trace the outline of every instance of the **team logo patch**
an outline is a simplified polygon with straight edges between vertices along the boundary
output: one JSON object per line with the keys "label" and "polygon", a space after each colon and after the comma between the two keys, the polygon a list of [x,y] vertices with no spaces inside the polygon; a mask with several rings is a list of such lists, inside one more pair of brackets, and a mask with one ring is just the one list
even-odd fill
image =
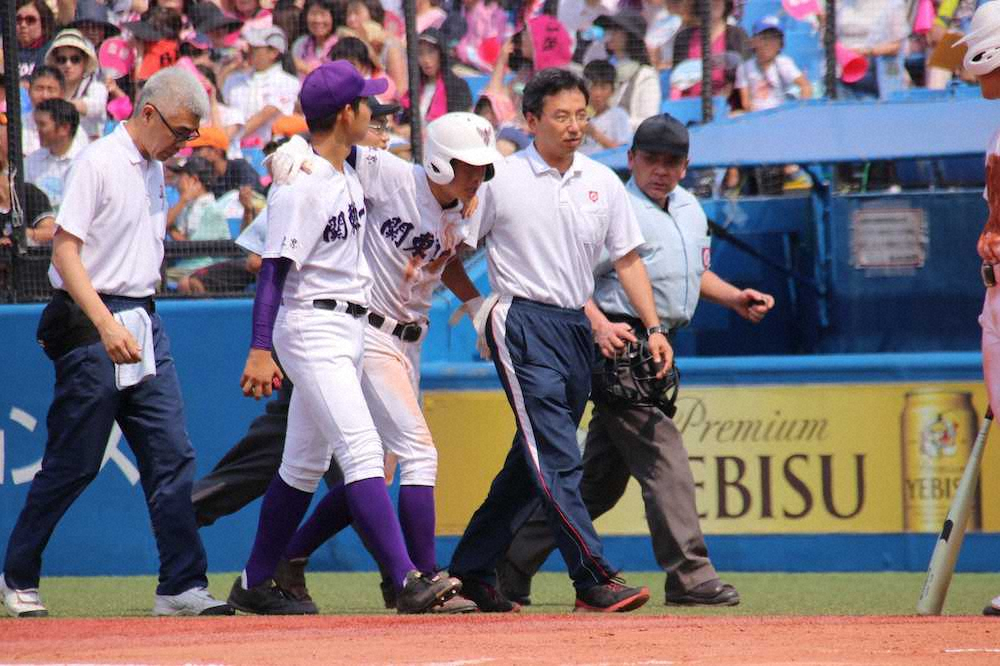
{"label": "team logo patch", "polygon": [[599,197],[599,195],[597,191],[588,191],[588,196],[591,202],[597,202]]}
{"label": "team logo patch", "polygon": [[710,262],[711,252],[709,247],[702,248],[702,256],[703,266],[705,270],[710,269]]}
{"label": "team logo patch", "polygon": [[477,131],[482,139],[485,146],[489,146],[492,135],[492,128],[477,128]]}

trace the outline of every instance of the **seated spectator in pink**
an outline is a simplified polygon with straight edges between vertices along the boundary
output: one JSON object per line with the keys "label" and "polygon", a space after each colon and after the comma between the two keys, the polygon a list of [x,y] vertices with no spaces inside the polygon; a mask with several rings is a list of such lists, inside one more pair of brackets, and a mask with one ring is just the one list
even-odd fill
{"label": "seated spectator in pink", "polygon": [[[749,45],[749,38],[743,29],[736,25],[730,25],[729,19],[733,11],[733,0],[711,0],[710,42],[713,61],[711,77],[713,95],[731,96],[733,92],[736,72],[740,64],[752,54]],[[675,70],[686,61],[693,60],[700,62],[702,56],[701,45],[701,28],[697,11],[692,11],[688,17],[691,24],[682,28],[677,34],[674,41],[673,66]],[[701,96],[701,86],[700,82],[682,90],[673,88],[670,95],[671,99]],[[731,105],[735,107],[735,100],[731,100]]]}
{"label": "seated spectator in pink", "polygon": [[632,131],[629,115],[621,106],[611,106],[611,99],[615,91],[616,71],[608,60],[594,60],[587,64],[583,73],[588,84],[590,103],[594,113],[585,129],[585,135],[579,151],[588,155],[625,144],[631,139]]}
{"label": "seated spectator in pink", "polygon": [[789,56],[782,54],[784,38],[779,19],[773,15],[759,19],[755,24],[751,43],[755,55],[740,66],[737,72],[735,87],[739,92],[743,110],[754,111],[774,108],[792,98],[809,99],[812,93],[810,82]]}
{"label": "seated spectator in pink", "polygon": [[65,100],[56,98],[43,101],[33,111],[34,122],[38,130],[41,147],[24,159],[25,181],[33,183],[47,195],[54,211],[57,212],[62,202],[65,182],[72,161],[83,148],[73,141],[80,123],[80,116],[73,104]]}
{"label": "seated spectator in pink", "polygon": [[[266,19],[271,16],[271,12],[265,9],[263,9],[259,0],[221,0],[221,5],[224,12],[244,22]],[[264,21],[258,26],[253,27],[260,28],[266,27],[271,23]]]}
{"label": "seated spectator in pink", "polygon": [[491,72],[495,64],[501,48],[510,32],[506,11],[496,0],[462,0],[462,12],[466,20],[466,31],[459,43],[456,50],[459,60],[484,72]]}
{"label": "seated spectator in pink", "polygon": [[470,111],[472,105],[471,92],[467,83],[452,72],[441,32],[433,28],[420,33],[418,45],[418,60],[420,71],[420,84],[415,96],[411,90],[402,98],[402,106],[408,111],[414,103],[418,106],[424,119],[429,122],[449,112],[458,111]]}
{"label": "seated spectator in pink", "polygon": [[293,42],[291,49],[297,73],[303,77],[324,62],[328,61],[330,49],[338,42],[335,30],[346,21],[342,4],[335,4],[329,0],[311,0],[306,4],[305,13],[306,32]]}
{"label": "seated spectator in pink", "polygon": [[416,0],[415,4],[416,12],[416,26],[418,34],[432,28],[437,29],[441,27],[447,17],[447,13],[439,7],[435,0]]}

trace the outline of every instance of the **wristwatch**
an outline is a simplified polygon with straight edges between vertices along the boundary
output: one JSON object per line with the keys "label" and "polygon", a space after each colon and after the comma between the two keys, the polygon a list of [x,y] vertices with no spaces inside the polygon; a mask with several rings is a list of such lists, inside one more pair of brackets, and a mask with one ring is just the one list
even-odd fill
{"label": "wristwatch", "polygon": [[667,336],[667,329],[663,326],[659,324],[648,328],[647,327],[646,332],[647,338],[657,333]]}

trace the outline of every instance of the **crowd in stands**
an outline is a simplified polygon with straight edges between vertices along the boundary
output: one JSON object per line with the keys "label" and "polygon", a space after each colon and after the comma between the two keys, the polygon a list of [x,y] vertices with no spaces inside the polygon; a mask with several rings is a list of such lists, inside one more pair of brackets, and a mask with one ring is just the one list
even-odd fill
{"label": "crowd in stands", "polygon": [[[507,154],[524,148],[532,141],[520,111],[520,92],[533,73],[547,67],[571,68],[584,76],[591,90],[591,117],[582,151],[589,154],[628,144],[635,127],[648,117],[701,97],[702,30],[709,30],[712,93],[734,114],[772,109],[788,101],[823,94],[825,1],[821,0],[710,0],[709,25],[703,26],[697,0],[416,0],[418,87],[409,89],[402,0],[15,0],[19,81],[3,85],[21,85],[23,170],[36,208],[41,194],[48,217],[61,206],[63,181],[75,154],[129,115],[142,83],[164,66],[179,65],[197,73],[211,99],[211,114],[168,174],[171,186],[170,236],[174,241],[232,239],[262,210],[267,179],[260,163],[266,146],[306,129],[295,103],[302,78],[324,61],[347,58],[366,76],[387,78],[391,85],[379,101],[389,109],[371,139],[405,155],[409,149],[409,118],[417,108],[427,122],[449,111],[472,111],[488,118],[497,129],[500,149]],[[960,59],[948,50],[967,25],[976,0],[837,0],[837,52],[846,71],[851,58],[866,66],[840,82],[840,97],[884,98],[911,86],[941,87],[960,74]],[[190,277],[214,262],[212,256],[186,259],[168,270],[171,288],[196,292]],[[786,184],[795,188],[796,169],[786,169]],[[29,242],[45,242],[50,235],[39,230]],[[737,188],[740,174],[730,174],[725,183]]]}

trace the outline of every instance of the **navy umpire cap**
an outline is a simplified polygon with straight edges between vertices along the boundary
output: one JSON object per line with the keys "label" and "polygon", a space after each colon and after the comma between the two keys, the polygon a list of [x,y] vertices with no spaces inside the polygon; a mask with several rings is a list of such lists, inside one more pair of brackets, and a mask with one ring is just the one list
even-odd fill
{"label": "navy umpire cap", "polygon": [[689,150],[689,133],[686,127],[678,120],[669,114],[665,113],[646,118],[635,131],[631,151],[640,150],[653,153],[666,153],[687,158]]}

